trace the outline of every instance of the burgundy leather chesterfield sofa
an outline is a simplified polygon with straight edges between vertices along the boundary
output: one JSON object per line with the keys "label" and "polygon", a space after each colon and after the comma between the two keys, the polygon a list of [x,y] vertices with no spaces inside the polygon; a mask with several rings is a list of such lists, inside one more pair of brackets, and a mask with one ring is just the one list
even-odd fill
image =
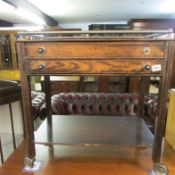
{"label": "burgundy leather chesterfield sofa", "polygon": [[[75,114],[94,115],[106,115],[111,116],[109,115],[122,116],[134,116],[137,114],[138,106],[138,94],[116,93],[59,93],[61,94],[56,94],[51,97],[51,100],[52,114],[60,115],[64,114],[65,115]],[[153,133],[154,129],[155,121],[156,117],[157,101],[157,95],[152,95],[148,94],[150,95],[145,95],[144,100],[144,119],[148,126],[152,131]]]}

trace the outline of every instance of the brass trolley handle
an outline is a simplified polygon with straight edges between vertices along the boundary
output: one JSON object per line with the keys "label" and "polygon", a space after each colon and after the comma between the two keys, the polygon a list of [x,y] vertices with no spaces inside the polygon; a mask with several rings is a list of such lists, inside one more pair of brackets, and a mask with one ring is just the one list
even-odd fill
{"label": "brass trolley handle", "polygon": [[144,64],[144,70],[148,71],[151,70],[151,65],[146,64],[145,66]]}
{"label": "brass trolley handle", "polygon": [[149,55],[151,52],[151,48],[149,47],[144,47],[143,50],[144,55]]}
{"label": "brass trolley handle", "polygon": [[45,52],[45,48],[44,47],[40,47],[39,49],[38,47],[38,52],[39,54],[43,54]]}
{"label": "brass trolley handle", "polygon": [[39,64],[38,66],[38,70],[42,71],[43,70],[47,67],[46,66],[45,64]]}

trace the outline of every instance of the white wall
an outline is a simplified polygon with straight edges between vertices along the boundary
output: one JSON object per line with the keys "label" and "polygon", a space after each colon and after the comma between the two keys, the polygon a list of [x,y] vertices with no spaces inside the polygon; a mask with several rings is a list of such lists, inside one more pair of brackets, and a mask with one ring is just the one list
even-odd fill
{"label": "white wall", "polygon": [[[7,104],[3,104],[5,105],[0,105],[0,133],[11,133],[11,127],[10,114],[9,105]],[[14,129],[16,134],[23,133],[23,127],[22,116],[21,105],[20,101],[17,101],[12,103],[12,111],[13,115]]]}

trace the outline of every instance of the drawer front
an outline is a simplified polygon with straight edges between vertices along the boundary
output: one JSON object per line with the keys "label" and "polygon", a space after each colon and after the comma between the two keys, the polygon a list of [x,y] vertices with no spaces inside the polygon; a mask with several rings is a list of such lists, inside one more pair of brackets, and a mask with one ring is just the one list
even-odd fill
{"label": "drawer front", "polygon": [[26,58],[30,58],[34,59],[43,58],[51,59],[58,58],[72,58],[70,59],[78,58],[85,59],[90,58],[91,59],[97,58],[95,59],[102,58],[153,58],[157,58],[159,59],[164,58],[165,46],[165,42],[161,41],[147,41],[141,42],[139,41],[135,42],[117,41],[119,42],[114,41],[106,42],[108,41],[102,42],[97,41],[95,42],[77,42],[73,41],[75,42],[47,42],[41,43],[43,42],[31,43],[25,43],[25,54]]}
{"label": "drawer front", "polygon": [[102,74],[126,74],[124,75],[131,74],[137,75],[144,74],[161,74],[163,69],[164,69],[164,61],[158,61],[134,60],[130,61],[125,59],[126,60],[73,60],[59,60],[61,61],[55,60],[27,60],[25,61],[26,71],[29,75],[34,73],[39,74],[72,74],[97,74],[95,75]]}

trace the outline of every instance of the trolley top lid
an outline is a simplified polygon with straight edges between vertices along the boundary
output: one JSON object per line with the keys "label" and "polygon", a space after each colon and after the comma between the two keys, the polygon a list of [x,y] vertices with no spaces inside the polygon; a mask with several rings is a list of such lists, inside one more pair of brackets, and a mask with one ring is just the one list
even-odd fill
{"label": "trolley top lid", "polygon": [[83,39],[92,40],[98,39],[102,40],[105,39],[136,39],[172,39],[174,38],[174,34],[172,29],[167,29],[169,30],[113,30],[93,31],[47,31],[43,31],[23,32],[19,32],[18,35],[17,40],[19,41],[23,41],[50,40],[59,40],[63,39],[64,40],[68,39],[79,40]]}

